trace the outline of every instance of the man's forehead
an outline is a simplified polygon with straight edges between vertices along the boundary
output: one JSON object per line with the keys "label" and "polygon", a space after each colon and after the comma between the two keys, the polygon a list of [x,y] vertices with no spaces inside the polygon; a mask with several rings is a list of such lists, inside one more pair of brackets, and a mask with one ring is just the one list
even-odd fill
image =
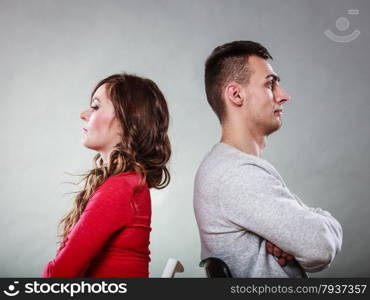
{"label": "man's forehead", "polygon": [[265,78],[269,75],[273,75],[277,76],[272,67],[268,61],[260,57],[254,55],[250,57],[249,56],[248,63],[250,68],[255,77],[261,78],[261,77]]}

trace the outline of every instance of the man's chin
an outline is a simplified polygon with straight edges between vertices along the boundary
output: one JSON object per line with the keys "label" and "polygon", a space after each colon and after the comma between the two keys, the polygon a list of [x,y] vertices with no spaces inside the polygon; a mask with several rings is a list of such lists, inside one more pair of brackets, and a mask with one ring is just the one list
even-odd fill
{"label": "man's chin", "polygon": [[272,124],[268,127],[266,128],[265,133],[266,136],[270,135],[280,129],[282,125],[282,123],[280,120],[278,123]]}

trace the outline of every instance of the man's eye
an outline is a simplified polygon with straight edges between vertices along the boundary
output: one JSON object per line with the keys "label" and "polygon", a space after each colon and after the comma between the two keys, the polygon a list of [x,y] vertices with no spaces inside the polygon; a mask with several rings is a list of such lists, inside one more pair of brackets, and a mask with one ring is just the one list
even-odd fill
{"label": "man's eye", "polygon": [[268,88],[272,90],[274,89],[277,83],[275,80],[271,80],[273,81],[268,82]]}

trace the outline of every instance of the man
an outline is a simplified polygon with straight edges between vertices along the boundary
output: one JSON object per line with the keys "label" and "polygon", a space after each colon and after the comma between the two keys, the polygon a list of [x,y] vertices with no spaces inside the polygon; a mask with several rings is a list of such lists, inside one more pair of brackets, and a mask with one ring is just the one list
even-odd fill
{"label": "man", "polygon": [[229,267],[233,277],[307,277],[306,272],[317,272],[329,266],[341,248],[342,238],[342,227],[330,213],[319,208],[308,208],[298,197],[291,193],[274,167],[261,157],[268,136],[280,128],[282,124],[283,105],[290,100],[290,96],[281,88],[279,77],[273,70],[267,59],[272,58],[268,51],[260,44],[249,41],[236,41],[215,48],[207,60],[205,66],[205,82],[207,98],[209,103],[219,119],[222,127],[221,141],[214,146],[201,163],[196,176],[194,191],[194,207],[201,240],[201,258],[217,257],[225,261]]}

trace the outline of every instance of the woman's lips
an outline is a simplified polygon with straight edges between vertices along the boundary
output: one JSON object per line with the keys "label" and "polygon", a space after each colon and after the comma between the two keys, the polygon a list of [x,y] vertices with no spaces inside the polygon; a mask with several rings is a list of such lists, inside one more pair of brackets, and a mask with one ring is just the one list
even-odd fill
{"label": "woman's lips", "polygon": [[87,129],[85,128],[82,129],[84,130],[82,131],[87,132]]}

